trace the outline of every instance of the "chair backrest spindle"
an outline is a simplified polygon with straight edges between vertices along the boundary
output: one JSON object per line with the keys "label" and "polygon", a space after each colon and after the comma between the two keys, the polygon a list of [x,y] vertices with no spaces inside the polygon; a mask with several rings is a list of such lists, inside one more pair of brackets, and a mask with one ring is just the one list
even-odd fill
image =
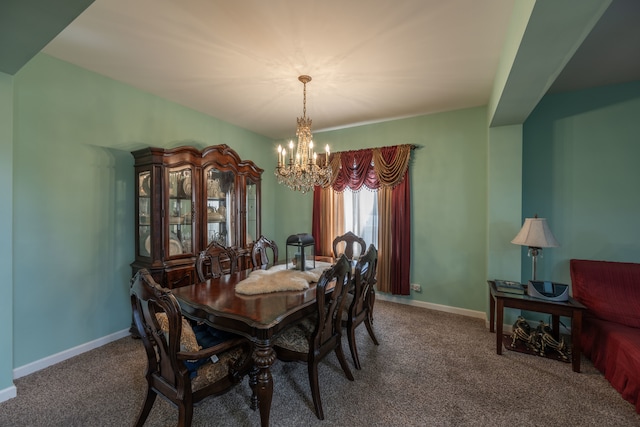
{"label": "chair backrest spindle", "polygon": [[231,247],[226,247],[213,240],[206,249],[200,252],[196,261],[196,271],[201,282],[212,278],[216,278],[226,274],[232,274],[238,271],[238,265],[239,259],[237,251]]}
{"label": "chair backrest spindle", "polygon": [[278,247],[275,241],[271,240],[267,238],[262,234],[259,239],[255,242],[252,251],[252,257],[253,268],[256,269],[264,268],[270,264],[268,253],[268,249],[270,249],[273,257],[272,262],[273,264],[277,263],[278,259]]}
{"label": "chair backrest spindle", "polygon": [[357,254],[358,257],[363,255],[367,247],[364,239],[354,234],[354,233],[350,231],[333,239],[333,255],[336,260],[343,252],[349,260],[354,260],[354,252],[357,246],[358,251]]}

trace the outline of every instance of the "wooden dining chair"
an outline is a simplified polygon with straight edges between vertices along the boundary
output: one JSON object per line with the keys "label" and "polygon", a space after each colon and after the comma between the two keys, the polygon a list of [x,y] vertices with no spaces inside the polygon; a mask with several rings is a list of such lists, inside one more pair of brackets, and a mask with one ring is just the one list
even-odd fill
{"label": "wooden dining chair", "polygon": [[[321,421],[324,417],[319,390],[318,363],[329,354],[334,352],[347,378],[353,382],[354,378],[348,366],[342,347],[341,333],[342,329],[340,321],[345,300],[344,296],[348,291],[351,280],[351,264],[343,254],[336,264],[324,271],[316,286],[316,305],[317,309],[314,315],[304,319],[282,333],[274,342],[274,349],[278,358],[283,361],[295,361],[307,363],[309,381],[316,415]],[[327,287],[335,281],[335,286],[332,292],[327,296]]]}
{"label": "wooden dining chair", "polygon": [[253,269],[258,269],[263,268],[269,265],[270,263],[269,261],[268,250],[271,250],[273,258],[272,263],[275,264],[278,260],[278,247],[275,241],[271,240],[267,238],[262,234],[257,241],[253,245],[251,258],[253,265]]}
{"label": "wooden dining chair", "polygon": [[200,282],[219,277],[225,274],[232,274],[238,271],[238,266],[239,258],[236,250],[231,247],[225,247],[216,241],[212,241],[205,250],[200,252],[196,261],[196,271]]}
{"label": "wooden dining chair", "polygon": [[[225,393],[241,380],[244,375],[250,374],[250,385],[254,394],[250,401],[256,401],[257,370],[253,367],[251,342],[242,337],[237,337],[208,348],[201,348],[189,323],[181,314],[180,306],[170,290],[157,284],[146,269],[142,269],[132,278],[130,292],[134,321],[140,334],[147,356],[147,366],[145,374],[147,382],[146,396],[135,425],[142,426],[145,422],[159,393],[179,409],[178,426],[191,426],[194,404],[209,396]],[[216,362],[209,360],[213,356],[217,357]]]}
{"label": "wooden dining chair", "polygon": [[373,244],[371,244],[364,255],[360,257],[355,267],[354,280],[354,288],[352,292],[346,294],[346,308],[343,312],[342,322],[347,331],[347,335],[349,347],[356,369],[360,370],[361,366],[358,355],[355,336],[355,331],[358,326],[364,322],[368,333],[375,345],[380,345],[374,333],[372,325],[373,317],[373,308],[375,300],[375,288],[378,254],[377,250]]}
{"label": "wooden dining chair", "polygon": [[334,258],[337,259],[343,252],[349,260],[354,260],[354,250],[357,249],[356,256],[361,256],[367,248],[365,240],[349,230],[348,232],[334,239],[332,245]]}

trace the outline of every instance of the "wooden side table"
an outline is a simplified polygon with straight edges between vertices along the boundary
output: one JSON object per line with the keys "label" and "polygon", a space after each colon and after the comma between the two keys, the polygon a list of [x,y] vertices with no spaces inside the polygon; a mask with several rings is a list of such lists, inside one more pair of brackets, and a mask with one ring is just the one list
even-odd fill
{"label": "wooden side table", "polygon": [[489,300],[490,308],[490,332],[496,332],[496,354],[502,355],[503,320],[505,307],[524,310],[552,314],[552,333],[555,339],[559,339],[559,316],[571,317],[572,368],[574,372],[580,372],[581,347],[580,338],[583,311],[587,308],[571,297],[565,302],[557,302],[544,300],[524,295],[499,292],[493,279],[488,281],[490,292]]}

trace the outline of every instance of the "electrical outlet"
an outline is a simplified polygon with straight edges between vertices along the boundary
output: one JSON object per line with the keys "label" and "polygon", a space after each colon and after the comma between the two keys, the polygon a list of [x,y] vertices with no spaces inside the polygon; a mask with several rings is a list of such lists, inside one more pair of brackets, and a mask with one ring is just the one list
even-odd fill
{"label": "electrical outlet", "polygon": [[411,284],[411,289],[415,291],[416,292],[421,292],[421,285],[416,283],[412,283],[414,284]]}

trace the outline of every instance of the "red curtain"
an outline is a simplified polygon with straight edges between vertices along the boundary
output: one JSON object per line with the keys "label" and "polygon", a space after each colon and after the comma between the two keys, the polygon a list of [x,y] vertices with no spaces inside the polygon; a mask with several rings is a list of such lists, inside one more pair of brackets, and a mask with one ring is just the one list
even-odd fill
{"label": "red curtain", "polygon": [[321,212],[320,207],[322,206],[321,199],[321,187],[318,186],[314,187],[313,200],[312,227],[312,236],[314,236],[315,242],[314,244],[315,254],[322,254],[321,241],[320,237],[322,232]]}
{"label": "red curtain", "polygon": [[392,294],[405,295],[410,295],[410,271],[411,237],[410,226],[411,222],[410,207],[410,190],[408,170],[402,182],[393,189],[392,194],[393,203],[392,208],[392,229],[391,278]]}
{"label": "red curtain", "polygon": [[344,191],[347,187],[354,191],[358,191],[364,185],[373,190],[379,188],[380,183],[377,177],[376,172],[372,163],[373,154],[372,149],[363,149],[363,150],[341,152],[335,158],[339,159],[339,165],[338,172],[332,180],[331,186],[335,191],[340,192]]}
{"label": "red curtain", "polygon": [[[356,192],[364,185],[371,189],[378,189],[382,185],[392,188],[392,201],[391,218],[380,218],[379,221],[391,221],[391,235],[392,241],[390,259],[390,278],[392,294],[403,295],[410,295],[411,223],[410,209],[411,205],[408,167],[410,152],[413,146],[406,145],[332,153],[331,163],[333,170],[333,176],[331,186],[336,192],[341,192],[348,188]],[[315,187],[314,192],[313,221],[312,228],[314,235],[320,235],[321,226],[319,212],[325,208],[322,204],[320,195],[321,187]]]}

